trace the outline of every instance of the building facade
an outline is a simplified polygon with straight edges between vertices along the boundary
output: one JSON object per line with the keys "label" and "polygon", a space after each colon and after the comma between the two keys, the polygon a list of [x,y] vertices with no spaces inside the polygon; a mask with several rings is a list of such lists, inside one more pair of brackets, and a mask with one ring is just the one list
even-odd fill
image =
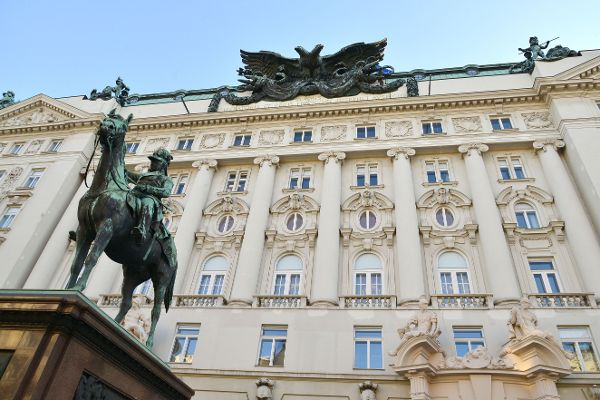
{"label": "building facade", "polygon": [[[408,96],[406,86],[386,94],[366,94],[330,99],[313,94],[286,101],[261,101],[247,106],[221,103],[217,112],[207,112],[213,91],[194,95],[162,94],[138,97],[121,105],[115,99],[94,101],[78,96],[54,99],[41,94],[0,110],[0,288],[64,289],[75,248],[67,233],[77,227],[77,202],[86,189],[83,172],[93,151],[94,135],[101,120],[113,107],[122,115],[134,114],[127,136],[126,164],[137,172],[148,168],[147,156],[161,146],[170,149],[175,158],[168,171],[175,183],[165,220],[178,248],[179,266],[172,309],[161,317],[153,349],[196,392],[195,399],[600,399],[600,359],[596,342],[600,340],[600,197],[600,50],[551,62],[538,61],[532,74],[510,73],[507,65],[414,72],[420,96]],[[113,317],[120,300],[121,267],[103,255],[93,272],[85,292]],[[510,320],[522,297],[528,298],[540,332],[551,334],[521,348],[510,345]],[[421,296],[427,299],[427,315],[434,315],[439,333],[405,342],[400,331],[418,310]],[[136,289],[146,296],[149,309],[153,294],[149,284]]]}

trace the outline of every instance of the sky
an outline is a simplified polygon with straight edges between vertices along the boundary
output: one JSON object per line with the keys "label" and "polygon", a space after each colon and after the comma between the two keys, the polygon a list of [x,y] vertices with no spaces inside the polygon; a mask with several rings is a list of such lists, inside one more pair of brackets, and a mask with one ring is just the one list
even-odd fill
{"label": "sky", "polygon": [[238,68],[242,66],[239,50],[271,50],[288,57],[298,57],[293,48],[299,45],[311,50],[318,43],[325,44],[322,55],[332,54],[350,43],[376,41],[386,37],[388,41],[384,63],[403,71],[522,61],[517,47],[528,47],[528,37],[535,35],[542,41],[560,37],[552,43],[579,50],[600,48],[600,0],[565,0],[437,1],[274,0],[165,1],[151,0],[91,1],[0,0],[3,31],[0,50],[0,91],[13,90],[17,100],[24,100],[39,93],[60,97],[88,94],[93,89],[113,85],[117,76],[121,76],[134,93],[144,94],[188,89],[200,89],[236,84]]}

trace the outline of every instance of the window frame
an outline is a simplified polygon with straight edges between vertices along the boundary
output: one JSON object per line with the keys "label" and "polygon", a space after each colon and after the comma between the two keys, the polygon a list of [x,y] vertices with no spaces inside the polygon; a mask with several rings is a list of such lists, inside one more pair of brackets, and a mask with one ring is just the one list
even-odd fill
{"label": "window frame", "polygon": [[[383,331],[381,327],[373,327],[355,326],[353,332],[354,357],[353,364],[353,369],[364,370],[384,370]],[[367,367],[361,367],[357,365],[358,357],[357,358],[358,350],[357,344],[361,342],[366,342],[366,349],[367,353],[365,356],[367,363]],[[379,343],[379,350],[381,353],[379,357],[381,361],[381,366],[371,366],[371,358],[372,348],[374,343]],[[361,337],[356,334],[360,332],[371,332],[380,334],[378,338],[376,335],[370,336],[365,336]]]}
{"label": "window frame", "polygon": [[[256,365],[258,367],[285,367],[285,354],[287,349],[287,345],[288,325],[261,325],[261,332],[259,342],[259,348],[257,360]],[[271,343],[271,348],[269,358],[269,364],[265,365],[261,364],[261,357],[263,346],[263,342],[270,341]],[[276,345],[277,341],[281,341],[284,343],[283,348],[283,355],[282,364],[278,365],[274,364],[275,360],[275,353]],[[282,331],[285,330],[285,335],[266,335],[265,332],[268,331]]]}
{"label": "window frame", "polygon": [[[424,162],[425,182],[428,184],[437,184],[452,183],[452,178],[450,164],[449,159],[434,159],[430,160],[425,160]],[[433,172],[433,176],[435,177],[435,181],[431,181],[429,172]],[[443,170],[445,172],[447,179],[444,179]],[[445,169],[440,165],[445,163],[446,167]],[[432,167],[432,171],[430,171],[430,166]]]}
{"label": "window frame", "polygon": [[6,154],[13,155],[20,155],[23,150],[24,150],[25,146],[25,142],[17,142],[13,143],[8,153]]}
{"label": "window frame", "polygon": [[23,183],[23,188],[31,189],[35,189],[37,186],[45,171],[45,168],[32,168],[32,169],[29,174],[25,181]]}
{"label": "window frame", "polygon": [[[252,140],[252,134],[250,133],[238,133],[233,136],[232,146],[235,147],[247,147],[251,146]],[[235,143],[239,140],[237,139],[240,138],[239,142],[241,143],[237,144]]]}
{"label": "window frame", "polygon": [[[364,209],[357,214],[357,219],[358,225],[361,230],[367,231],[371,231],[375,230],[378,226],[380,222],[378,213],[371,209]],[[361,217],[366,214],[366,220],[367,226],[363,226],[361,223]],[[370,228],[369,223],[373,218],[374,220],[373,224]]]}
{"label": "window frame", "polygon": [[376,139],[378,138],[377,132],[376,125],[360,125],[355,127],[355,139],[363,140]]}
{"label": "window frame", "polygon": [[[470,265],[467,257],[459,251],[453,250],[446,250],[441,252],[437,255],[436,262],[437,275],[439,279],[440,289],[440,294],[445,295],[453,295],[470,294],[474,293],[473,288],[470,271]],[[440,259],[443,254],[452,252],[456,253],[464,259],[466,266],[458,268],[454,267],[440,267]],[[441,277],[445,274],[450,274],[450,279],[451,291],[449,292],[444,289],[448,287],[448,283]],[[467,290],[465,292],[465,282],[460,282],[457,274],[465,274],[466,278],[466,286]]]}
{"label": "window frame", "polygon": [[[235,225],[235,218],[233,215],[229,214],[225,214],[218,218],[216,224],[216,230],[218,233],[223,235],[229,233],[234,229]],[[225,229],[221,232],[220,228],[222,220],[231,221],[231,225],[229,229]],[[225,227],[229,226],[229,222],[228,224],[227,221]]]}
{"label": "window frame", "polygon": [[[446,229],[451,228],[457,223],[457,219],[455,214],[454,212],[450,207],[446,206],[441,206],[436,209],[436,210],[434,214],[434,219],[435,221],[438,226]],[[443,215],[442,217],[445,224],[439,222],[438,217],[438,213],[440,213],[441,211]],[[449,213],[452,220],[451,223],[448,223],[448,218],[447,213]]]}
{"label": "window frame", "polygon": [[189,174],[187,173],[183,173],[179,174],[170,176],[174,183],[171,195],[185,195],[187,188],[189,180]]}
{"label": "window frame", "polygon": [[[513,209],[515,216],[516,223],[518,228],[525,229],[538,229],[541,227],[540,220],[537,210],[534,206],[527,202],[520,201],[513,205]],[[518,205],[525,205],[529,207],[529,209],[521,210],[517,210]],[[519,216],[520,213],[522,213],[522,219],[525,223],[525,226],[522,226],[519,221],[520,221]],[[537,226],[533,226],[530,219],[532,215],[535,219]]]}
{"label": "window frame", "polygon": [[[563,286],[559,276],[559,275],[554,258],[528,258],[528,268],[531,274],[532,282],[537,294],[545,294],[550,295],[563,293]],[[548,263],[553,267],[550,269],[532,269],[532,263]],[[548,289],[552,290],[552,284],[547,275],[553,275],[556,286],[558,290],[557,292],[552,291],[548,291]],[[540,292],[540,287],[536,279],[536,275],[540,275],[541,281],[544,291]]]}
{"label": "window frame", "polygon": [[[355,172],[354,177],[355,182],[355,186],[359,188],[368,187],[376,187],[381,186],[381,170],[378,162],[366,162],[364,163],[357,163],[354,168]],[[363,184],[361,185],[358,178],[362,176]],[[359,174],[360,168],[364,169],[364,174]],[[375,176],[376,181],[374,185],[372,182],[373,175]],[[376,172],[373,174],[373,169]]]}
{"label": "window frame", "polygon": [[[197,349],[198,344],[201,325],[199,324],[177,324],[176,327],[170,354],[169,359],[169,363],[186,364],[192,364]],[[175,346],[179,337],[184,338],[184,345],[182,351],[184,355],[184,359],[180,361],[173,360],[174,354]],[[179,333],[180,330],[191,330],[194,329],[198,331],[194,334]],[[194,339],[194,346],[193,351],[190,355],[188,352],[191,341],[190,339]],[[186,358],[191,356],[190,360],[186,360]]]}
{"label": "window frame", "polygon": [[126,142],[125,147],[126,145],[126,154],[136,154],[139,148],[140,144],[140,142],[138,141],[134,141],[130,142]]}
{"label": "window frame", "polygon": [[[313,142],[312,137],[313,139],[313,131],[311,130],[298,129],[293,131],[293,135],[292,140],[293,143],[311,143]],[[296,140],[299,136],[301,140]],[[307,138],[308,135],[308,140]]]}
{"label": "window frame", "polygon": [[[442,135],[445,133],[444,128],[444,124],[443,126],[442,120],[424,120],[422,121],[421,122],[421,133],[423,136],[434,135]],[[436,126],[439,126],[439,131],[436,131]],[[428,126],[428,129],[426,129],[426,126]]]}
{"label": "window frame", "polygon": [[[199,276],[196,284],[195,295],[222,296],[224,291],[228,273],[231,267],[230,262],[227,258],[220,254],[214,254],[207,257],[202,264]],[[207,270],[206,265],[210,260],[219,257],[223,258],[226,262],[228,266],[224,269],[213,269]],[[204,286],[203,281],[205,277],[208,277],[208,284],[205,285],[206,289],[205,293],[201,293]],[[218,277],[221,277],[219,285],[216,285]],[[218,292],[215,292],[215,288],[219,288]]]}
{"label": "window frame", "polygon": [[[313,174],[312,171],[312,167],[294,167],[290,169],[288,183],[288,190],[307,190],[313,188],[312,183],[312,178]],[[294,184],[294,179],[295,181],[295,187]]]}
{"label": "window frame", "polygon": [[[4,211],[2,215],[1,217],[0,215],[0,229],[10,229],[16,218],[20,212],[21,211],[21,207],[9,206],[7,206]],[[13,210],[13,212],[10,211]]]}
{"label": "window frame", "polygon": [[[191,151],[194,142],[194,138],[192,137],[181,137],[177,139],[176,151]],[[183,142],[183,147],[182,145]]]}
{"label": "window frame", "polygon": [[[505,155],[507,156],[502,156],[496,157],[497,169],[501,181],[509,181],[529,179],[522,161],[521,156]],[[515,168],[515,163],[520,169],[520,173],[521,177],[518,176],[519,174]],[[503,168],[505,168],[508,174],[508,178],[505,177],[503,173]],[[506,167],[502,165],[503,162],[506,163]]]}
{"label": "window frame", "polygon": [[[571,370],[576,373],[596,373],[600,372],[600,365],[598,357],[598,354],[589,326],[557,326],[559,333],[558,337],[562,346],[564,351],[571,352],[565,348],[564,343],[573,343],[575,351],[575,358],[579,365],[579,370],[574,369],[571,365]],[[585,361],[579,343],[589,343],[591,348],[594,361],[596,365],[596,371],[588,370],[585,366]],[[560,331],[573,330],[578,329],[586,332],[587,336],[583,337],[563,337]]]}
{"label": "window frame", "polygon": [[[491,126],[493,131],[510,131],[515,129],[512,120],[510,116],[502,115],[500,116],[490,116],[489,119]],[[497,121],[497,125],[498,127],[497,129],[494,125],[494,121]],[[509,127],[506,127],[506,121],[508,121],[508,123]]]}
{"label": "window frame", "polygon": [[53,139],[48,146],[46,151],[48,152],[55,153],[59,151],[62,146],[63,140],[61,139]]}
{"label": "window frame", "polygon": [[[480,347],[486,347],[486,343],[485,338],[484,331],[482,326],[453,326],[452,331],[453,335],[452,335],[454,346],[455,354],[459,357],[463,357],[470,352],[475,350]],[[457,332],[467,332],[470,331],[479,331],[482,337],[471,337],[461,338],[456,336]],[[458,348],[458,343],[467,345],[468,350],[464,355],[459,355]],[[482,346],[474,347],[473,343],[478,343],[478,342],[482,342]]]}
{"label": "window frame", "polygon": [[[355,296],[367,296],[382,295],[385,293],[384,266],[383,262],[380,256],[373,252],[367,252],[357,255],[352,266],[352,294]],[[378,258],[380,263],[378,268],[374,266],[369,268],[362,269],[356,268],[356,263],[361,256],[366,254],[372,254]],[[362,290],[358,290],[358,275],[365,275],[364,284],[364,294]],[[379,275],[379,282],[374,282],[373,277]],[[378,288],[373,294],[373,290],[374,286]]]}
{"label": "window frame", "polygon": [[[229,170],[226,175],[226,179],[225,183],[224,192],[233,193],[243,193],[247,191],[249,180],[250,170],[246,169],[242,169],[238,170]],[[243,182],[243,186],[240,191],[240,183]],[[242,174],[246,174],[244,178],[242,178]],[[230,177],[235,173],[235,177]],[[231,188],[229,187],[231,181]]]}
{"label": "window frame", "polygon": [[[304,267],[304,262],[298,254],[292,253],[286,253],[277,258],[277,260],[275,264],[271,286],[271,294],[278,296],[297,296],[302,295],[303,291]],[[292,256],[297,257],[300,261],[300,269],[278,269],[280,261],[288,256]],[[293,286],[297,289],[295,293],[291,293],[292,285],[292,277],[297,275],[297,285]],[[282,293],[277,289],[282,286],[278,284],[278,277],[280,276],[284,277],[283,284],[283,291]]]}

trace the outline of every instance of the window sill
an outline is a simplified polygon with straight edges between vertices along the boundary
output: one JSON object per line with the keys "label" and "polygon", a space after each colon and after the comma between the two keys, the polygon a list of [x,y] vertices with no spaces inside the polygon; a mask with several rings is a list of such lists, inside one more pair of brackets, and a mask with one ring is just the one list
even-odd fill
{"label": "window sill", "polygon": [[168,362],[168,364],[175,367],[179,366],[183,367],[192,365],[194,363],[192,362]]}
{"label": "window sill", "polygon": [[356,371],[385,371],[385,368],[361,368],[353,367],[353,370]]}
{"label": "window sill", "polygon": [[443,136],[447,135],[447,132],[442,132],[438,133],[422,133],[421,135],[422,137],[437,136]]}
{"label": "window sill", "polygon": [[40,151],[39,154],[56,154],[60,152],[60,150],[54,151],[46,150],[44,151]]}
{"label": "window sill", "polygon": [[9,227],[2,227],[4,228],[0,228],[0,232],[7,233],[12,229]]}
{"label": "window sill", "polygon": [[168,197],[183,198],[187,195],[186,194],[185,191],[184,193],[174,194],[172,194]]}
{"label": "window sill", "polygon": [[175,149],[171,151],[174,152],[172,153],[179,154],[188,153],[192,151],[192,149]]}
{"label": "window sill", "polygon": [[517,128],[513,128],[509,129],[493,129],[492,132],[495,133],[508,133],[517,132],[520,130]]}
{"label": "window sill", "polygon": [[292,144],[297,145],[309,144],[313,144],[315,142],[311,140],[312,141],[291,141],[288,143]]}
{"label": "window sill", "polygon": [[379,139],[380,138],[376,136],[374,137],[370,137],[362,138],[354,137],[353,140],[362,141],[374,141]]}
{"label": "window sill", "polygon": [[443,182],[445,181],[441,181],[439,182],[426,182],[422,183],[422,186],[426,187],[442,185],[443,186],[454,186],[458,185],[458,181],[451,181]]}
{"label": "window sill", "polygon": [[285,367],[283,366],[277,366],[273,365],[273,366],[255,365],[256,368],[279,368],[283,369]]}
{"label": "window sill", "polygon": [[315,188],[313,187],[309,187],[311,188],[283,188],[282,191],[284,193],[304,192],[314,192]]}
{"label": "window sill", "polygon": [[535,180],[535,178],[518,178],[516,179],[498,179],[498,182],[500,183],[504,183],[523,182],[534,182]]}
{"label": "window sill", "polygon": [[382,184],[377,184],[379,185],[374,185],[356,186],[354,185],[350,187],[351,190],[355,190],[372,189],[380,189],[384,188],[384,185]]}
{"label": "window sill", "polygon": [[247,191],[221,191],[217,193],[217,196],[222,197],[222,196],[233,195],[245,195],[249,192]]}
{"label": "window sill", "polygon": [[249,145],[232,145],[228,146],[228,148],[248,148],[252,146]]}
{"label": "window sill", "polygon": [[11,157],[16,157],[22,155],[19,153],[16,154],[12,153],[7,153],[2,156]]}

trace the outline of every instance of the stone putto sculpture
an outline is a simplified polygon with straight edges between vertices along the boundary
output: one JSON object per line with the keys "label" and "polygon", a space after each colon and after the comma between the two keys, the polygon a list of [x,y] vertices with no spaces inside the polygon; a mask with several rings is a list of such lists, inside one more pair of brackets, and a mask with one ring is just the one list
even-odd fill
{"label": "stone putto sculpture", "polygon": [[423,295],[419,300],[419,310],[412,316],[407,324],[401,328],[397,330],[400,337],[400,342],[394,351],[388,354],[391,356],[396,356],[405,342],[414,337],[426,336],[436,340],[442,332],[438,327],[438,322],[437,315],[433,312],[428,310],[428,300]]}
{"label": "stone putto sculpture", "polygon": [[529,47],[525,48],[518,48],[519,51],[523,53],[526,59],[519,63],[515,64],[509,69],[509,73],[532,73],[535,67],[535,60],[546,61],[554,61],[569,57],[577,56],[581,55],[581,52],[569,49],[570,48],[559,45],[552,48],[545,53],[544,51],[549,45],[551,41],[558,39],[558,37],[540,44],[537,36],[529,37]]}
{"label": "stone putto sculpture", "polygon": [[137,295],[133,297],[132,304],[132,308],[127,313],[121,323],[125,330],[132,334],[135,337],[143,344],[145,344],[148,338],[148,332],[150,331],[151,323],[149,318],[142,312],[141,306],[145,301],[143,295]]}
{"label": "stone putto sculpture", "polygon": [[534,313],[529,310],[530,306],[530,302],[527,297],[523,297],[520,301],[520,306],[512,308],[510,318],[507,323],[509,334],[509,339],[512,341],[518,341],[531,336],[541,337],[554,340],[553,336],[548,332],[538,329],[538,323],[537,318]]}

